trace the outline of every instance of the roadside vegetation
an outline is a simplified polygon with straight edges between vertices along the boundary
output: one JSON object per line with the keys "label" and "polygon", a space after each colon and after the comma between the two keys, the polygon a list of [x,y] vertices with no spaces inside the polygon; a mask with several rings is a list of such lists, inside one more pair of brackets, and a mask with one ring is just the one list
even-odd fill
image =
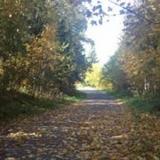
{"label": "roadside vegetation", "polygon": [[[75,87],[75,83],[82,80],[86,71],[92,64],[92,58],[90,55],[86,58],[85,53],[84,43],[93,46],[94,42],[85,36],[85,32],[87,28],[87,21],[88,17],[87,14],[89,11],[81,1],[74,2],[69,0],[56,1],[48,0],[39,0],[41,1],[33,0],[32,2],[23,0],[8,0],[6,1],[0,1],[0,120],[11,119],[20,115],[29,115],[38,111],[44,111],[49,108],[55,108],[62,99],[73,100],[71,99],[77,100]],[[100,11],[98,7],[95,11],[96,12]],[[90,16],[92,13],[90,10]]]}
{"label": "roadside vegetation", "polygon": [[80,84],[83,86],[89,86],[93,87],[97,89],[110,89],[112,88],[112,84],[104,78],[102,67],[101,65],[97,63],[93,63],[91,67],[89,68],[85,74],[85,78],[83,82]]}
{"label": "roadside vegetation", "polygon": [[159,115],[160,113],[160,102],[159,97],[154,97],[146,98],[144,95],[144,97],[136,95],[131,95],[127,93],[123,92],[114,91],[113,89],[104,89],[106,93],[111,95],[115,97],[117,100],[117,101],[122,103],[126,105],[134,111],[137,111],[141,113],[142,112],[147,113],[151,113]]}
{"label": "roadside vegetation", "polygon": [[39,98],[34,97],[26,94],[25,93],[13,92],[9,92],[2,96],[1,96],[0,100],[1,104],[0,111],[0,124],[6,123],[20,118],[25,118],[43,113],[47,111],[51,111],[56,109],[64,107],[65,105],[69,105],[73,103],[78,102],[84,99],[86,95],[80,92],[75,92],[74,96],[63,95],[63,97],[55,99]]}
{"label": "roadside vegetation", "polygon": [[153,111],[157,112],[160,108],[160,53],[159,55],[160,49],[160,7],[158,1],[150,1],[147,0],[143,1],[138,1],[132,4],[121,3],[121,7],[125,10],[120,11],[124,16],[124,33],[121,39],[119,47],[117,51],[110,59],[103,68],[103,78],[106,82],[111,83],[114,95],[119,96],[129,105],[134,106],[138,109],[143,110]]}

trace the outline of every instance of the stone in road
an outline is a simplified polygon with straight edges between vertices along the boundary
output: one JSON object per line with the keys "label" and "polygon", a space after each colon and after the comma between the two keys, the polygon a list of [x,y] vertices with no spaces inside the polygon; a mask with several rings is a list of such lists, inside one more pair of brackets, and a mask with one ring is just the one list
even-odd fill
{"label": "stone in road", "polygon": [[77,104],[45,113],[42,115],[33,117],[29,119],[25,119],[17,124],[13,124],[8,128],[8,132],[2,133],[0,147],[1,145],[0,159],[13,160],[83,160],[126,160],[133,156],[129,149],[130,142],[131,118],[130,113],[126,111],[125,107],[118,103],[110,96],[100,91],[92,90],[85,91],[87,94],[87,99]]}

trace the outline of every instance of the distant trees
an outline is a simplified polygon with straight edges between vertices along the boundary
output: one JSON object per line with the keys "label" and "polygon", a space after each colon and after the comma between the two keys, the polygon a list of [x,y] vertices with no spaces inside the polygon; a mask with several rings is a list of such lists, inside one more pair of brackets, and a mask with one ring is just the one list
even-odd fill
{"label": "distant trees", "polygon": [[13,90],[24,92],[34,96],[52,98],[58,96],[62,93],[70,93],[74,91],[74,82],[81,80],[89,65],[84,53],[84,49],[82,43],[86,40],[84,33],[87,27],[86,9],[82,3],[73,3],[73,1],[67,0],[63,0],[59,1],[55,0],[34,0],[30,1],[22,0],[11,0],[3,1],[0,1],[0,88],[2,92]]}
{"label": "distant trees", "polygon": [[123,91],[127,91],[129,87],[129,84],[127,78],[125,74],[125,72],[124,72],[119,60],[118,53],[114,55],[106,65],[104,65],[103,70],[103,76],[105,80],[111,83],[114,90],[119,91],[119,90]]}
{"label": "distant trees", "polygon": [[113,84],[114,88],[122,91],[123,90],[129,91],[133,93],[137,93],[140,95],[153,95],[151,96],[159,95],[160,91],[160,44],[159,46],[160,38],[160,5],[158,1],[143,0],[138,2],[134,5],[128,5],[124,3],[122,8],[128,8],[123,12],[125,12],[124,31],[124,35],[122,38],[120,46],[117,52],[105,66],[104,69],[104,73]]}
{"label": "distant trees", "polygon": [[86,72],[85,83],[85,84],[90,86],[99,88],[101,85],[102,74],[102,70],[100,65],[96,63],[97,64],[93,64],[91,68]]}
{"label": "distant trees", "polygon": [[85,75],[84,84],[85,85],[93,87],[100,89],[109,88],[111,88],[111,81],[107,79],[107,78],[104,74],[102,70],[102,66],[100,64],[96,63],[94,63],[87,71]]}

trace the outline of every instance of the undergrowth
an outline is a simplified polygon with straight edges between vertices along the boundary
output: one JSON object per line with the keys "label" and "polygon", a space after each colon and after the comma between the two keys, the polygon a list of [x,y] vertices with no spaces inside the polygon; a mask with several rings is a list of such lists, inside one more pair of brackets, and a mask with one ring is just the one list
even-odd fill
{"label": "undergrowth", "polygon": [[31,116],[51,110],[55,109],[60,108],[65,105],[80,101],[81,100],[85,98],[85,96],[83,93],[77,92],[76,92],[74,96],[68,96],[66,95],[61,98],[52,100],[51,99],[39,98],[35,98],[26,94],[22,93],[12,92],[6,92],[8,93],[2,94],[0,96],[0,123],[7,122],[20,117]]}
{"label": "undergrowth", "polygon": [[131,109],[142,112],[147,112],[157,114],[159,114],[160,108],[160,99],[159,97],[139,96],[138,95],[134,96],[129,94],[125,92],[116,92],[112,90],[107,90],[107,94],[108,93],[117,98],[117,100],[118,100],[122,102],[131,108]]}

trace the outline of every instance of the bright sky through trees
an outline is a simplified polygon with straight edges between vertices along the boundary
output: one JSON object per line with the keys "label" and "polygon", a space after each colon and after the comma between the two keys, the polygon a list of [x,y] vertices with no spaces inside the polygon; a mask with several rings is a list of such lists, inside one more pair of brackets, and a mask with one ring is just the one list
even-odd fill
{"label": "bright sky through trees", "polygon": [[[89,26],[87,31],[86,34],[89,38],[93,39],[95,43],[96,54],[100,64],[102,64],[102,65],[108,61],[110,56],[111,56],[114,54],[118,47],[119,40],[122,34],[123,24],[123,16],[121,15],[118,15],[114,16],[110,16],[109,21],[108,23],[106,20],[105,20],[103,24],[98,26]],[[100,0],[103,1],[103,5],[106,11],[107,11],[108,6],[112,6],[113,10],[116,11],[119,9],[118,7],[108,3],[107,2],[106,0]]]}

